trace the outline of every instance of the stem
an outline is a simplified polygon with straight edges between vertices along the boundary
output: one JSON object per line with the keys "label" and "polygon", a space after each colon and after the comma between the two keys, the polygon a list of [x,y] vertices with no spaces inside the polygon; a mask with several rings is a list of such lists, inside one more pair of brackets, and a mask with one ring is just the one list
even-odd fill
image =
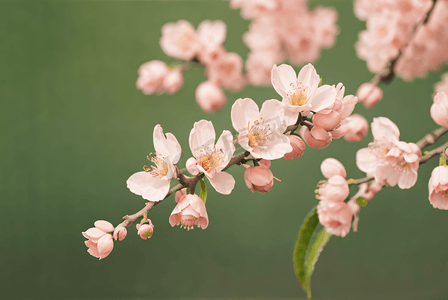
{"label": "stem", "polygon": [[433,144],[436,141],[443,135],[448,131],[448,128],[442,127],[441,127],[426,135],[420,140],[416,143],[418,147],[422,150],[426,147]]}
{"label": "stem", "polygon": [[448,147],[448,142],[447,142],[441,146],[438,147],[430,151],[425,155],[421,157],[420,161],[420,165],[427,162],[429,160],[433,157],[444,152]]}

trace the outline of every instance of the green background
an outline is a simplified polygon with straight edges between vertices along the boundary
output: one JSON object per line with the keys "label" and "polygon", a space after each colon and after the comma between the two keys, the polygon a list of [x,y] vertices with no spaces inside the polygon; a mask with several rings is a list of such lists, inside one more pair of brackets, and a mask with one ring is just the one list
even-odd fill
{"label": "green background", "polygon": [[[295,277],[292,264],[292,253],[300,224],[307,213],[317,202],[313,196],[317,182],[323,178],[319,170],[320,162],[327,157],[337,158],[346,166],[349,177],[358,178],[365,176],[355,166],[355,152],[373,140],[371,134],[357,144],[337,139],[325,150],[307,148],[302,158],[292,161],[276,160],[271,168],[275,176],[281,179],[268,194],[253,194],[245,187],[242,168],[232,168],[230,172],[238,181],[231,196],[220,195],[210,188],[207,206],[210,223],[207,230],[196,229],[190,232],[169,226],[168,218],[175,204],[172,196],[150,213],[155,229],[153,237],[147,241],[141,240],[132,225],[124,242],[116,242],[110,256],[100,261],[88,255],[81,232],[93,226],[94,220],[103,219],[118,225],[123,215],[136,212],[145,204],[142,198],[129,192],[125,183],[129,176],[147,164],[146,155],[153,151],[152,130],[157,123],[177,137],[183,148],[181,167],[191,154],[188,145],[188,134],[194,122],[203,119],[212,120],[219,135],[224,129],[231,129],[230,106],[239,97],[250,97],[260,104],[266,99],[279,98],[272,87],[247,87],[240,93],[227,93],[229,101],[222,110],[212,115],[201,112],[194,99],[195,86],[206,79],[200,69],[185,72],[185,86],[175,95],[145,96],[135,88],[138,67],[144,62],[155,59],[172,62],[161,50],[158,42],[163,24],[185,18],[196,27],[203,19],[224,20],[228,26],[225,48],[246,58],[248,51],[241,39],[249,24],[225,1],[0,1],[0,98],[0,200],[0,299],[304,299],[305,295]],[[333,238],[321,255],[312,282],[314,299],[448,299],[446,252],[448,245],[448,212],[433,209],[427,198],[427,184],[431,170],[438,164],[435,159],[421,167],[416,186],[409,190],[385,188],[362,210],[358,234],[352,232],[344,238]],[[370,121],[377,116],[389,117],[400,127],[402,141],[414,142],[436,127],[429,114],[434,83],[440,80],[441,71],[408,84],[397,78],[384,89],[385,97],[373,110],[366,110],[360,105],[355,109]],[[359,32],[366,26],[354,17],[352,1],[309,1],[311,8],[321,4],[338,9],[340,33],[333,48],[324,51],[315,66],[325,84],[345,83],[347,95],[355,93],[358,86],[372,77],[363,61],[357,59],[354,47]]]}

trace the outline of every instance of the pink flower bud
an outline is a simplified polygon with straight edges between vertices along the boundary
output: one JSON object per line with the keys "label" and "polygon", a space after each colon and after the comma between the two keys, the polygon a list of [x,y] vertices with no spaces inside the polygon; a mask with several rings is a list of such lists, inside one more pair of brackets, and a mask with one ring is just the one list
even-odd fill
{"label": "pink flower bud", "polygon": [[221,109],[227,101],[227,99],[224,93],[221,88],[214,83],[210,81],[206,81],[198,85],[195,95],[197,102],[203,111],[210,113],[215,112]]}
{"label": "pink flower bud", "polygon": [[196,226],[205,229],[207,228],[209,221],[205,205],[201,198],[195,194],[189,194],[184,197],[180,199],[178,203],[171,214],[169,220],[170,225],[174,227],[177,223],[182,229],[182,226],[189,231]]}
{"label": "pink flower bud", "polygon": [[116,240],[122,241],[126,236],[127,235],[127,231],[126,227],[122,226],[117,226],[119,227],[116,227],[114,232],[113,234],[113,238]]}
{"label": "pink flower bud", "polygon": [[169,72],[166,76],[163,81],[162,88],[170,95],[175,93],[183,86],[184,82],[182,71],[179,67],[175,69],[170,71]]}
{"label": "pink flower bud", "polygon": [[343,165],[337,160],[333,158],[326,158],[321,164],[320,168],[323,175],[328,179],[336,175],[342,176],[344,179],[347,176],[346,171]]}
{"label": "pink flower bud", "polygon": [[314,124],[326,130],[332,130],[338,126],[340,124],[341,120],[341,115],[337,112],[333,110],[327,113],[325,112],[318,112],[313,116],[313,120]]}
{"label": "pink flower bud", "polygon": [[197,166],[197,162],[195,158],[194,157],[190,157],[186,162],[186,167],[189,173],[191,173],[193,175],[197,175],[199,172],[199,170]]}
{"label": "pink flower bud", "polygon": [[439,209],[448,210],[448,165],[443,165],[435,168],[432,172],[431,177],[428,184],[429,192],[429,196],[428,198],[433,207]]}
{"label": "pink flower bud", "polygon": [[269,192],[272,187],[274,183],[273,181],[274,177],[272,173],[269,168],[263,165],[252,167],[248,166],[245,172],[244,177],[246,185],[252,192],[256,191],[262,193]]}
{"label": "pink flower bud", "polygon": [[347,118],[347,122],[343,125],[345,130],[344,139],[350,142],[356,142],[360,141],[367,135],[369,126],[367,120],[362,116],[358,114],[354,114]]}
{"label": "pink flower bud", "polygon": [[149,223],[150,224],[146,224],[140,225],[142,224],[137,224],[138,235],[143,239],[145,240],[151,238],[153,234],[154,226],[151,221],[152,220],[148,219]]}
{"label": "pink flower bud", "polygon": [[115,231],[113,225],[106,221],[100,220],[95,222],[95,228],[90,228],[85,232],[82,233],[84,237],[88,239],[85,243],[88,248],[88,253],[93,256],[100,259],[107,257],[113,249],[113,243],[112,236],[109,232]]}
{"label": "pink flower bud", "polygon": [[289,160],[294,159],[303,155],[303,151],[305,150],[306,146],[304,142],[303,142],[301,138],[295,135],[289,135],[288,138],[293,149],[291,152],[287,153],[283,156],[283,158]]}
{"label": "pink flower bud", "polygon": [[313,148],[317,148],[321,149],[325,148],[329,145],[332,140],[332,138],[331,134],[321,127],[315,126],[310,131],[306,126],[302,126],[300,133],[305,142],[311,147]]}
{"label": "pink flower bud", "polygon": [[344,177],[338,175],[334,175],[325,183],[319,188],[319,194],[322,201],[326,201],[339,202],[344,201],[349,195],[349,187]]}
{"label": "pink flower bud", "polygon": [[369,83],[364,83],[358,88],[357,93],[358,101],[363,103],[366,108],[369,109],[373,108],[382,98],[383,96],[383,91],[377,86],[373,84]]}
{"label": "pink flower bud", "polygon": [[349,233],[352,219],[353,213],[348,204],[344,202],[320,201],[317,207],[317,211],[320,223],[325,227],[327,232],[341,237],[345,237]]}
{"label": "pink flower bud", "polygon": [[186,192],[187,189],[185,188],[180,190],[175,193],[175,199],[176,203],[178,203],[187,195]]}
{"label": "pink flower bud", "polygon": [[162,84],[169,71],[168,66],[163,62],[158,60],[154,60],[141,65],[138,71],[139,77],[137,80],[136,85],[137,89],[140,89],[146,95],[153,94],[157,92],[161,93],[164,92]]}
{"label": "pink flower bud", "polygon": [[444,127],[448,127],[448,96],[444,93],[446,92],[440,92],[435,95],[433,100],[434,102],[431,107],[430,112],[431,116],[435,123],[439,125]]}
{"label": "pink flower bud", "polygon": [[94,223],[94,225],[95,227],[103,231],[108,233],[114,231],[114,227],[113,226],[110,222],[102,220],[99,220]]}

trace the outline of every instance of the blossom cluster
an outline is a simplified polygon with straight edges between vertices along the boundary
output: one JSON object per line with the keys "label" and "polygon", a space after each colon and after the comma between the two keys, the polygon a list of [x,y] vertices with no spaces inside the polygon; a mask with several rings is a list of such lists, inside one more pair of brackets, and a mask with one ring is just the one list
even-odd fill
{"label": "blossom cluster", "polygon": [[448,28],[448,3],[444,1],[420,0],[380,0],[376,1],[364,0],[355,0],[354,5],[355,15],[361,20],[365,20],[367,29],[359,34],[359,40],[355,46],[358,56],[362,59],[366,60],[369,70],[374,73],[378,73],[388,66],[391,62],[398,58],[394,67],[395,74],[408,81],[418,77],[424,77],[430,71],[436,71],[448,61],[448,55],[445,50],[448,44],[448,36],[445,34]]}
{"label": "blossom cluster", "polygon": [[335,25],[337,18],[337,12],[331,8],[318,7],[311,12],[307,5],[307,1],[301,0],[249,0],[245,1],[239,0],[231,0],[231,7],[235,9],[241,9],[241,14],[243,18],[252,20],[248,31],[243,35],[243,40],[251,51],[245,63],[249,83],[253,85],[270,85],[270,71],[273,65],[286,60],[293,64],[300,64],[316,61],[320,56],[321,48],[331,48],[340,29]]}

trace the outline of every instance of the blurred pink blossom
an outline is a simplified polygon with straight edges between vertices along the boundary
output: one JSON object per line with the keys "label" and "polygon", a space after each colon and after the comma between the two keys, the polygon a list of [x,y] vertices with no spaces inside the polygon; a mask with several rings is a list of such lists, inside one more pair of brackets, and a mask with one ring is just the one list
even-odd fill
{"label": "blurred pink blossom", "polygon": [[429,191],[429,200],[433,207],[439,209],[448,210],[448,165],[443,165],[437,167],[433,169],[430,180],[428,185]]}
{"label": "blurred pink blossom", "polygon": [[158,60],[154,60],[149,62],[145,63],[139,67],[138,72],[139,76],[136,83],[136,87],[141,90],[146,95],[157,93],[163,93],[164,89],[162,86],[165,79],[169,72],[168,66],[163,62]]}
{"label": "blurred pink blossom", "polygon": [[373,84],[369,83],[363,83],[358,89],[356,95],[358,97],[358,101],[363,103],[366,108],[369,109],[373,108],[383,97],[383,91],[377,86]]}
{"label": "blurred pink blossom", "polygon": [[198,85],[195,92],[196,100],[199,105],[203,111],[210,113],[215,112],[221,109],[227,101],[227,99],[223,91],[219,86],[214,83],[210,81],[206,81]]}

